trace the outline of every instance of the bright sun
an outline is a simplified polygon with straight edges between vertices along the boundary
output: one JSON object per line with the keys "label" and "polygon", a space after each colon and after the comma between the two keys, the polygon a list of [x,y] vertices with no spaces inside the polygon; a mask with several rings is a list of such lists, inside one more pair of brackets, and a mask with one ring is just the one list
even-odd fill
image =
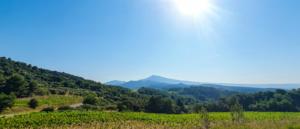
{"label": "bright sun", "polygon": [[182,13],[184,15],[196,17],[204,15],[206,15],[212,11],[213,6],[211,2],[211,0],[174,0],[175,4],[181,14]]}

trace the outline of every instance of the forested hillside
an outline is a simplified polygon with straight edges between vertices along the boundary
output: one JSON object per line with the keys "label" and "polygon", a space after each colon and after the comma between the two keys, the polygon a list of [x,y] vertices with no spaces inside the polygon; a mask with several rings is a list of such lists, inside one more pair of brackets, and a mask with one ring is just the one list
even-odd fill
{"label": "forested hillside", "polygon": [[220,90],[215,88],[202,86],[191,86],[193,87],[181,88],[174,88],[168,89],[168,91],[176,93],[180,95],[186,96],[190,96],[195,98],[196,99],[201,101],[216,100],[220,99],[220,98],[236,94],[239,92],[228,91],[226,90]]}
{"label": "forested hillside", "polygon": [[101,99],[101,103],[107,105],[116,105],[121,102],[125,99],[139,99],[143,100],[143,97],[136,93],[128,89],[116,86],[110,86],[106,85],[93,81],[89,80],[76,76],[61,72],[47,70],[36,67],[29,64],[14,61],[9,58],[1,57],[0,60],[0,92],[7,94],[12,94],[19,98],[22,97],[27,97],[35,95],[39,95],[41,96],[51,94],[72,94],[76,95],[85,96],[89,94],[94,94]]}
{"label": "forested hillside", "polygon": [[[6,89],[11,86],[9,85],[14,85],[10,83],[21,83],[17,85],[21,88],[25,88],[25,90],[30,90],[28,89],[31,84],[32,83],[36,83],[33,85],[37,85],[41,88],[45,90],[64,88],[69,88],[76,89],[78,88],[91,90],[96,91],[100,93],[105,93],[113,91],[119,91],[128,92],[129,90],[124,88],[118,87],[107,86],[97,82],[89,80],[76,76],[61,72],[53,71],[48,70],[39,68],[25,63],[12,61],[11,59],[3,57],[1,57],[0,60],[0,78],[2,86],[4,92],[12,92],[9,90],[15,90],[13,89]],[[25,93],[17,93],[17,95],[21,97],[24,96],[29,95],[24,92]],[[6,81],[6,88],[4,84]],[[47,89],[44,88],[49,88]]]}

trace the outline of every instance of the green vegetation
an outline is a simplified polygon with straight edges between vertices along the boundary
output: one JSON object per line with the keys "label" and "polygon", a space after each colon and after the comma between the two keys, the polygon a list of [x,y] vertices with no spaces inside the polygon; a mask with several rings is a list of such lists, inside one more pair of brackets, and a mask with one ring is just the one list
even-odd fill
{"label": "green vegetation", "polygon": [[[217,129],[229,128],[254,129],[295,129],[299,127],[300,113],[292,113],[300,110],[300,89],[287,91],[280,90],[247,94],[223,90],[210,87],[191,87],[166,89],[162,90],[147,88],[141,88],[136,91],[120,87],[106,85],[79,77],[64,73],[42,69],[6,58],[0,58],[0,110],[2,117],[0,120],[0,128],[90,128],[94,127],[105,128],[154,128],[158,129],[163,128],[194,129],[192,128]],[[246,111],[275,111],[273,112],[248,112]],[[160,114],[148,114],[150,113],[162,113]],[[197,114],[187,114],[189,113],[199,113]]]}
{"label": "green vegetation", "polygon": [[300,113],[291,113],[269,112],[259,113],[261,112],[245,112],[245,122],[238,124],[233,124],[230,113],[210,113],[205,115],[204,117],[198,114],[187,114],[175,115],[159,114],[137,113],[133,113],[129,112],[125,113],[111,112],[92,112],[71,111],[67,112],[63,112],[35,113],[29,114],[6,118],[0,118],[0,127],[5,128],[50,128],[67,127],[65,128],[80,127],[82,128],[87,127],[93,127],[90,125],[97,125],[97,127],[103,127],[107,126],[108,128],[120,126],[122,127],[130,126],[134,128],[140,127],[142,124],[144,127],[170,128],[180,128],[187,129],[198,128],[203,127],[201,120],[204,118],[207,119],[208,117],[211,124],[207,127],[214,129],[236,128],[261,129],[280,129],[295,128],[300,126],[299,119],[300,121]]}
{"label": "green vegetation", "polygon": [[209,116],[210,118],[208,111],[207,113],[207,109],[203,108],[202,108],[200,113],[201,117],[201,121],[202,123],[201,124],[204,129],[209,129],[210,127],[211,122],[210,121],[210,120]]}
{"label": "green vegetation", "polygon": [[36,109],[34,108],[38,107],[38,101],[37,100],[33,98],[34,99],[32,99],[28,102],[28,106],[33,109]]}
{"label": "green vegetation", "polygon": [[43,112],[48,112],[46,113],[50,112],[54,112],[55,110],[56,109],[52,106],[44,108],[40,111]]}
{"label": "green vegetation", "polygon": [[84,104],[97,105],[99,102],[99,98],[98,100],[97,96],[93,95],[89,95],[85,97],[83,101],[83,105]]}
{"label": "green vegetation", "polygon": [[[49,105],[58,107],[59,106],[68,105],[82,102],[82,97],[78,96],[74,96],[68,95],[70,96],[56,95],[53,95],[49,96],[38,96],[33,98],[37,99],[40,106],[45,106]],[[28,102],[32,99],[30,98],[20,98],[22,99],[17,99],[14,106],[17,107],[28,107]]]}
{"label": "green vegetation", "polygon": [[239,93],[237,92],[236,92],[224,90],[217,89],[212,87],[196,86],[191,86],[193,87],[179,88],[174,88],[168,89],[168,91],[173,92],[174,92],[180,95],[191,96],[197,100],[204,101],[212,100],[214,101],[220,99],[222,97],[233,95]]}
{"label": "green vegetation", "polygon": [[[64,95],[74,95],[83,97],[90,94],[94,94],[102,102],[95,105],[105,108],[117,107],[118,104],[125,101],[138,102],[147,101],[147,98],[137,93],[125,88],[113,86],[109,86],[93,81],[61,72],[53,71],[48,70],[39,68],[25,63],[13,61],[10,58],[0,57],[0,93],[5,93],[6,95],[13,94],[20,98],[26,98],[34,96]],[[21,104],[19,102],[15,102],[17,107]],[[0,105],[4,108],[10,107],[11,106]],[[44,105],[43,101],[38,103],[41,105]],[[27,106],[27,102],[22,104]]]}
{"label": "green vegetation", "polygon": [[230,111],[230,107],[236,103],[236,101],[247,111],[266,111],[291,112],[300,111],[300,89],[288,91],[282,90],[277,90],[274,92],[261,92],[250,94],[240,94],[224,97],[222,98],[217,101],[205,102],[198,106],[198,108],[205,107],[210,111]]}
{"label": "green vegetation", "polygon": [[146,105],[146,110],[147,112],[164,113],[176,113],[175,106],[175,105],[172,101],[171,99],[164,98],[160,96],[154,96],[156,97],[151,97],[149,101],[147,107]]}
{"label": "green vegetation", "polygon": [[[14,105],[7,109],[3,111],[3,114],[18,113],[36,111],[38,111],[44,108],[49,106],[53,106],[57,108],[61,106],[65,106],[73,104],[81,103],[83,100],[83,98],[79,96],[75,96],[67,95],[69,96],[57,95],[52,95],[50,96],[38,96],[27,98],[19,98],[14,101]],[[38,106],[35,108],[37,109],[33,109],[28,105],[33,99],[37,100]]]}
{"label": "green vegetation", "polygon": [[[29,100],[27,98],[42,96],[53,96],[58,95],[66,96],[70,95],[75,96],[80,96],[85,98],[83,108],[87,109],[123,111],[133,111],[140,112],[180,114],[181,113],[190,113],[199,111],[203,107],[212,112],[229,112],[231,107],[235,104],[236,100],[243,107],[245,111],[282,111],[287,112],[296,111],[300,111],[300,89],[290,91],[280,90],[254,93],[248,94],[228,91],[211,87],[196,87],[176,88],[160,90],[148,88],[141,88],[135,91],[125,88],[114,86],[110,86],[65,73],[47,70],[20,62],[12,61],[10,58],[0,57],[0,94],[1,92],[0,99],[2,100],[0,107],[0,113],[6,109],[11,107],[10,111],[16,111],[27,110]],[[39,106],[38,109],[48,106],[65,106],[69,100],[64,100],[68,97],[56,98],[51,101],[51,97],[44,101],[43,101],[42,97],[38,101]],[[22,98],[25,98],[26,102],[21,102]],[[18,98],[15,103],[14,96]],[[60,102],[53,102],[55,101],[62,101]]]}
{"label": "green vegetation", "polygon": [[8,95],[1,93],[0,94],[0,112],[1,112],[7,108],[9,107],[10,109],[14,104],[15,96],[13,95]]}

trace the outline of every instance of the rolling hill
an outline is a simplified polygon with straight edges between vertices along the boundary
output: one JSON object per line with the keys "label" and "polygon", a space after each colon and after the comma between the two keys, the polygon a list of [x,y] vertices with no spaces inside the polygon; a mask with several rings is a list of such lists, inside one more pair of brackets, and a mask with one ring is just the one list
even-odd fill
{"label": "rolling hill", "polygon": [[[17,95],[17,97],[27,97],[33,94],[37,95],[58,94],[71,94],[83,96],[89,94],[96,94],[104,100],[102,101],[108,104],[106,105],[115,105],[119,103],[123,100],[132,98],[136,99],[140,98],[143,99],[143,97],[134,92],[129,89],[118,86],[114,86],[103,84],[99,82],[94,81],[85,79],[77,76],[62,72],[55,71],[39,68],[35,66],[21,62],[15,61],[9,58],[4,57],[0,57],[0,93],[2,92],[8,94],[13,93]],[[35,84],[35,91],[31,91],[31,84]]]}

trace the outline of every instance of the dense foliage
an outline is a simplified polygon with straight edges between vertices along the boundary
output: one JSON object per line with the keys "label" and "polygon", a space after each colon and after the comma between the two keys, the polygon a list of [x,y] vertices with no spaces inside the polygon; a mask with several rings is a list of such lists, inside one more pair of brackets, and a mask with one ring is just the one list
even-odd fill
{"label": "dense foliage", "polygon": [[35,95],[40,95],[57,94],[61,95],[70,94],[85,96],[91,94],[91,93],[102,99],[105,105],[116,105],[120,103],[124,100],[136,101],[138,99],[145,100],[143,96],[141,96],[137,93],[125,88],[114,86],[109,86],[93,81],[61,72],[53,71],[48,70],[39,68],[25,63],[13,61],[10,58],[0,57],[0,92],[7,94],[15,94],[18,98],[27,97]]}
{"label": "dense foliage", "polygon": [[222,97],[228,96],[231,95],[238,93],[236,92],[229,91],[225,90],[219,90],[215,88],[211,87],[197,86],[191,86],[193,87],[181,88],[173,88],[168,90],[176,93],[180,95],[189,96],[191,96],[198,100],[203,101],[212,100],[216,100]]}
{"label": "dense foliage", "polygon": [[12,107],[14,103],[15,97],[14,95],[8,95],[1,93],[0,94],[0,112],[1,112],[5,109],[9,107]]}
{"label": "dense foliage", "polygon": [[208,110],[213,111],[229,111],[230,109],[230,105],[233,105],[235,101],[238,101],[246,111],[286,111],[290,112],[295,111],[300,111],[300,89],[296,90],[287,91],[283,90],[277,90],[274,92],[262,92],[250,94],[239,94],[222,98],[215,102],[209,102],[202,104],[197,108],[199,108],[202,106],[206,107]]}

